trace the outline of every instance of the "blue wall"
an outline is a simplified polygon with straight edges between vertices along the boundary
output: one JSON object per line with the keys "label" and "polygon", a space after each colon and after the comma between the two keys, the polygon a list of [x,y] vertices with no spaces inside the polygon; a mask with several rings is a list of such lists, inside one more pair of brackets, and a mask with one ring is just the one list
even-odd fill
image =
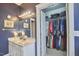
{"label": "blue wall", "polygon": [[77,36],[74,37],[75,41],[75,56],[79,56],[79,37]]}
{"label": "blue wall", "polygon": [[[16,16],[20,14],[22,12],[18,9],[20,8],[15,4],[7,3],[9,4],[6,3],[4,4],[0,4],[0,56],[4,55],[8,53],[8,37],[11,37],[12,35],[11,31],[7,30],[3,30],[5,31],[1,30],[4,28],[4,23],[3,23],[6,18],[6,17],[8,14],[11,15]],[[14,28],[15,29],[18,31],[20,30],[24,30],[27,36],[30,36],[30,30],[28,29],[23,29],[23,23],[26,21],[16,21]],[[28,23],[30,22],[29,20]]]}
{"label": "blue wall", "polygon": [[75,3],[74,6],[74,22],[75,26],[74,24],[74,30],[79,31],[79,3]]}
{"label": "blue wall", "polygon": [[8,14],[13,15],[18,15],[19,14],[18,10],[19,10],[17,6],[13,4],[0,4],[0,56],[1,56],[8,53],[8,37],[11,35],[9,34],[13,35],[9,32],[11,31],[6,30],[4,31],[1,29],[5,28],[2,26],[4,25],[3,22],[6,17]]}
{"label": "blue wall", "polygon": [[[22,31],[20,30],[25,31],[25,33],[29,38],[30,36],[30,20],[27,20],[27,22],[24,21],[26,20],[21,20],[23,21],[16,21],[15,26],[14,26],[17,32],[18,31]],[[25,29],[23,27],[23,23],[27,23],[29,24],[29,28]]]}
{"label": "blue wall", "polygon": [[[74,31],[79,31],[79,3],[75,3],[74,6],[74,17],[73,15],[74,19]],[[74,46],[75,50],[75,56],[79,56],[79,37],[77,36],[74,37],[75,48]]]}
{"label": "blue wall", "polygon": [[8,47],[7,49],[8,45],[8,41],[7,39],[8,37],[8,33],[9,35],[8,31],[2,31],[0,28],[0,55],[4,55],[4,54],[8,53]]}

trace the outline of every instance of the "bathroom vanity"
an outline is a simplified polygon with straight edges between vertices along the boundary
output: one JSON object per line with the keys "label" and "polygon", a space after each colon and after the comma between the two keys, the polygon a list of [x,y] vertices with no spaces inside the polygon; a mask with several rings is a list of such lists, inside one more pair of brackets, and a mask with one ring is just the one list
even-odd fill
{"label": "bathroom vanity", "polygon": [[24,39],[19,37],[10,37],[9,39],[8,37],[9,45],[9,55],[12,56],[35,56],[35,39],[33,38],[28,38]]}

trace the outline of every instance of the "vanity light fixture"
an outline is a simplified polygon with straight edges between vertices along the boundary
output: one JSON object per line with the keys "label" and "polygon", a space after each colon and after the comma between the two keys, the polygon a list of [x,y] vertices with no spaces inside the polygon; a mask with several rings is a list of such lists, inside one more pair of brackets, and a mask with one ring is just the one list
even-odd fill
{"label": "vanity light fixture", "polygon": [[19,16],[19,17],[24,19],[34,17],[35,15],[36,14],[30,11],[26,11],[28,12],[23,13],[20,15]]}
{"label": "vanity light fixture", "polygon": [[23,17],[27,16],[31,14],[31,11],[27,11],[25,12],[20,15],[19,16],[19,17]]}

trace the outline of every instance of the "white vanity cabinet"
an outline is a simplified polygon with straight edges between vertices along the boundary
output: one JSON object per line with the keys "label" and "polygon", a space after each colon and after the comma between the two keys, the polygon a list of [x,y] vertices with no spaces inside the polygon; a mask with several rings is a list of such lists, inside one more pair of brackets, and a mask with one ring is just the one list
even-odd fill
{"label": "white vanity cabinet", "polygon": [[34,41],[29,44],[27,44],[27,43],[23,45],[13,41],[10,37],[9,39],[9,55],[12,56],[35,56],[35,41]]}

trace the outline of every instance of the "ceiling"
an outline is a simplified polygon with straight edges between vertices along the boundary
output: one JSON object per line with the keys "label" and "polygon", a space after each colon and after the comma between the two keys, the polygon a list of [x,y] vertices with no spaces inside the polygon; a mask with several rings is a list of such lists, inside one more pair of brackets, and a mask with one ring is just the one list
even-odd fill
{"label": "ceiling", "polygon": [[39,3],[24,3],[18,6],[19,5],[17,5],[19,8],[21,12],[21,13],[25,11],[29,11],[34,12],[36,11],[36,7],[35,6]]}
{"label": "ceiling", "polygon": [[[20,6],[14,3],[0,3],[0,15],[1,13],[0,17],[2,17],[1,15],[5,16],[5,18],[8,14],[10,15],[17,16],[21,14],[25,11],[29,11],[28,10],[34,13],[36,13],[36,9],[35,6],[39,3],[24,3],[20,5]],[[4,18],[4,17],[3,17],[3,18]]]}
{"label": "ceiling", "polygon": [[20,8],[19,9],[19,11],[22,12],[28,10],[32,11],[33,12],[37,11],[36,10],[35,6],[39,3],[23,3],[20,5],[18,5],[14,3],[0,3],[0,8],[7,8],[12,7],[11,11],[12,10]]}
{"label": "ceiling", "polygon": [[26,10],[36,11],[34,10],[36,10],[35,6],[39,3],[24,3],[20,5],[22,6],[21,7]]}

